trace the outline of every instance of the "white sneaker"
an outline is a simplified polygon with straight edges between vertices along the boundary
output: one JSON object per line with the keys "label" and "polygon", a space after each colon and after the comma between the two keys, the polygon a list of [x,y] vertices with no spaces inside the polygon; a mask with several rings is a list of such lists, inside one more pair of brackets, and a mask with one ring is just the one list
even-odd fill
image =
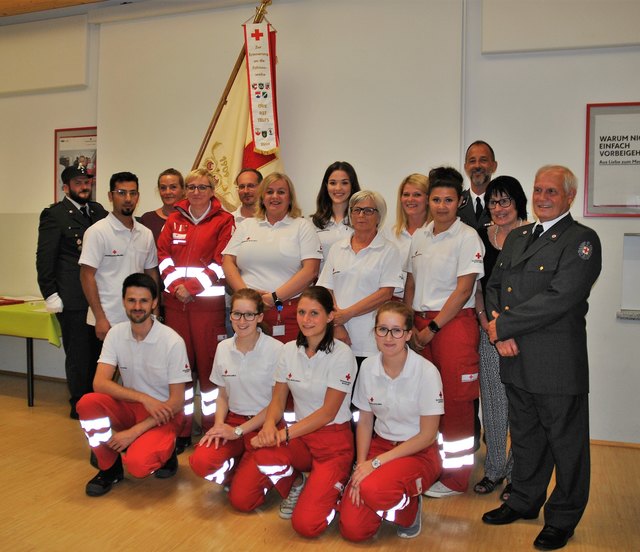
{"label": "white sneaker", "polygon": [[418,497],[418,508],[415,520],[410,527],[398,527],[397,532],[398,537],[408,539],[415,538],[420,534],[421,530],[422,497],[420,494]]}
{"label": "white sneaker", "polygon": [[302,482],[297,486],[292,486],[288,495],[287,498],[283,499],[280,506],[280,514],[279,514],[282,519],[291,519],[294,510],[306,481],[306,477],[304,473],[302,473]]}
{"label": "white sneaker", "polygon": [[465,494],[460,491],[456,491],[449,488],[445,485],[439,481],[436,481],[428,490],[423,493],[426,496],[433,498],[440,498],[458,495]]}

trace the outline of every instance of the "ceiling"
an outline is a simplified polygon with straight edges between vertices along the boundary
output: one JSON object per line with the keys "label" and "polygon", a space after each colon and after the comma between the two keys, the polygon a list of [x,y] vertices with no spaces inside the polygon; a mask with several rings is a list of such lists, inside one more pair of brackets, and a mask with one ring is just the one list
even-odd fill
{"label": "ceiling", "polygon": [[226,7],[243,4],[259,6],[260,0],[253,1],[249,0],[1,0],[0,5],[0,26],[84,14],[89,14],[90,22],[98,22],[114,17],[143,17],[153,14],[165,14]]}

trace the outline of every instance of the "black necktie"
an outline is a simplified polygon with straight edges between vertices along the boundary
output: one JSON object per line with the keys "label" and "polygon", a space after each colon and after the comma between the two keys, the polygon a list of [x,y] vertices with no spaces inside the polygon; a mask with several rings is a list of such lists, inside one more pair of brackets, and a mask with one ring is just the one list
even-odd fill
{"label": "black necktie", "polygon": [[80,208],[80,210],[81,212],[84,217],[91,222],[91,218],[88,205],[85,205]]}
{"label": "black necktie", "polygon": [[483,210],[483,208],[481,200],[479,197],[476,197],[476,201],[475,214],[476,220],[479,221]]}
{"label": "black necktie", "polygon": [[543,231],[543,227],[541,224],[537,224],[534,229],[534,230],[531,235],[530,240],[527,246],[527,248],[529,247],[539,238]]}

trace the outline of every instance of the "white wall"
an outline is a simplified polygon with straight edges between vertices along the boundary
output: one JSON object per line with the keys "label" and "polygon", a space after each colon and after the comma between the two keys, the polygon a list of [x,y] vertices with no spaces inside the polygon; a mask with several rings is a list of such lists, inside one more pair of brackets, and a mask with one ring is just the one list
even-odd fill
{"label": "white wall", "polygon": [[[535,170],[545,163],[565,163],[583,178],[586,102],[638,101],[640,53],[637,47],[523,54],[481,55],[481,0],[467,0],[466,34],[462,30],[462,0],[368,0],[282,0],[269,8],[269,18],[278,30],[278,82],[284,163],[297,186],[305,212],[310,214],[319,182],[326,166],[338,158],[354,163],[364,185],[383,192],[393,212],[397,184],[404,175],[445,163],[459,166],[466,143],[482,137],[495,146],[501,174],[512,174],[530,188]],[[34,264],[38,212],[53,199],[53,129],[63,127],[99,125],[99,199],[105,203],[109,173],[133,169],[142,179],[140,212],[156,207],[155,176],[168,165],[189,169],[241,45],[240,25],[254,10],[246,6],[90,26],[89,85],[85,90],[0,98],[0,191],[7,200],[0,205],[0,293],[37,293]],[[634,390],[640,388],[638,322],[616,321],[615,314],[620,307],[623,232],[639,232],[638,219],[603,219],[583,220],[598,231],[603,241],[605,268],[592,293],[589,327],[592,385],[592,438],[640,442],[640,414]],[[24,340],[0,337],[0,370],[24,371]],[[62,354],[46,344],[36,344],[36,373],[63,376]],[[571,212],[580,220],[583,202],[578,201]],[[461,42],[466,40],[463,86]]]}
{"label": "white wall", "polygon": [[548,52],[523,54],[481,54],[481,2],[473,1],[468,4],[467,29],[464,143],[483,138],[494,147],[499,164],[498,173],[513,175],[519,179],[530,197],[534,174],[541,165],[552,163],[562,164],[571,168],[581,180],[577,198],[571,210],[573,217],[596,230],[601,238],[603,250],[603,271],[591,293],[588,323],[591,387],[592,438],[615,441],[640,442],[640,408],[636,393],[640,386],[638,363],[640,356],[640,322],[616,320],[621,303],[623,233],[640,232],[640,218],[583,218],[586,103],[638,101],[640,88],[640,47],[635,47]]}

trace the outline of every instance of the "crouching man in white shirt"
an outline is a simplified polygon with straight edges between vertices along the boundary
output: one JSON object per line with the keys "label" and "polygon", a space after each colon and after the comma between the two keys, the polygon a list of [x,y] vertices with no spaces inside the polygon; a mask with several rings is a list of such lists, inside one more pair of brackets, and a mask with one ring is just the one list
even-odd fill
{"label": "crouching man in white shirt", "polygon": [[[129,321],[117,324],[110,329],[105,339],[94,380],[94,393],[86,394],[77,405],[81,425],[97,459],[100,472],[85,485],[88,496],[101,496],[110,491],[113,484],[123,479],[123,462],[131,476],[142,478],[154,473],[156,477],[167,478],[176,474],[178,463],[175,448],[176,437],[182,426],[185,383],[192,379],[184,341],[174,330],[158,322],[152,314],[157,305],[158,291],[155,281],[148,274],[137,273],[129,275],[124,281],[122,293],[124,308]],[[121,371],[122,385],[112,380],[117,367]]]}

